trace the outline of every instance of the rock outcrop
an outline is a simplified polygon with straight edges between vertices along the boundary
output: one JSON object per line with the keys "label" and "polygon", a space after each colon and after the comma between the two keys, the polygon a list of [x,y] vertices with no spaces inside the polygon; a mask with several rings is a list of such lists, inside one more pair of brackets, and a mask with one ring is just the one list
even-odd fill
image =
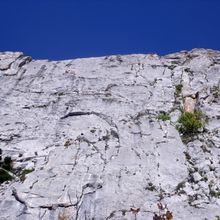
{"label": "rock outcrop", "polygon": [[[220,219],[220,51],[195,49],[189,52],[183,51],[161,57],[155,54],[140,55],[113,56],[59,61],[35,60],[20,53],[5,52],[0,54],[0,148],[2,152],[1,158],[9,157],[13,160],[12,169],[13,180],[3,182],[0,186],[0,220],[70,219],[83,220],[134,220],[153,220],[154,213],[158,211],[157,203],[165,204],[173,214],[173,219],[184,220],[211,220]],[[196,134],[185,137],[175,128],[182,109],[192,113],[196,108],[208,118],[205,127]],[[170,120],[159,120],[160,113],[165,113],[170,116]]]}

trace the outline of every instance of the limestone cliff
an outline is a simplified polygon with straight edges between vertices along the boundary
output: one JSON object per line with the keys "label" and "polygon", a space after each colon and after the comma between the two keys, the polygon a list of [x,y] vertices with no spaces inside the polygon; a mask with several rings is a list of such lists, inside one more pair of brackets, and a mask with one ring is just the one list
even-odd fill
{"label": "limestone cliff", "polygon": [[[89,220],[153,220],[154,212],[158,213],[157,203],[165,204],[173,214],[173,220],[215,220],[220,218],[220,51],[196,49],[189,52],[183,51],[161,57],[155,54],[142,55],[111,56],[60,61],[35,60],[18,52],[5,52],[0,54],[0,145],[2,161],[6,156],[12,159],[11,181],[5,181],[0,186],[0,220],[64,219]],[[191,135],[183,135],[176,128],[181,111],[192,112],[197,108],[208,119],[204,128]],[[161,120],[160,114],[168,115],[170,120]]]}

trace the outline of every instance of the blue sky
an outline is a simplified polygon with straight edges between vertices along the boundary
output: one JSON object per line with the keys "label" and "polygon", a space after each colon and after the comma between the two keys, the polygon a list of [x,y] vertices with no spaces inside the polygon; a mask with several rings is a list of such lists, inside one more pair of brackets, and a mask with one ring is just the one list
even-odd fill
{"label": "blue sky", "polygon": [[0,0],[0,19],[1,23],[0,28],[0,51],[21,51],[37,59],[52,59],[56,60],[83,57],[99,56],[115,54],[148,53],[157,53],[161,55],[182,50],[188,50],[198,47],[215,49],[220,50],[220,0]]}

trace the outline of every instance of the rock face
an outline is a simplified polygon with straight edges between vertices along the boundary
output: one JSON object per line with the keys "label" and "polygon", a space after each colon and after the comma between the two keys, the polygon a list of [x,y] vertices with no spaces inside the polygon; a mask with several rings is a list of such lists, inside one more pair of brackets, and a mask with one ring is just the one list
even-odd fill
{"label": "rock face", "polygon": [[[105,220],[153,220],[154,212],[158,212],[157,202],[165,203],[173,215],[173,219],[184,220],[214,220],[220,218],[220,52],[202,49],[195,49],[189,52],[185,51],[161,57],[155,54],[143,55],[114,56],[60,61],[34,60],[20,53],[5,52],[0,54],[0,146],[3,158],[9,155],[13,161],[14,180],[0,184],[0,219],[15,220],[50,219]],[[184,138],[174,127],[186,102],[190,103],[187,111],[193,111],[196,107],[207,117],[208,121],[204,130],[188,138]],[[160,113],[170,114],[171,120],[165,121],[157,119]],[[177,92],[177,85],[182,85],[182,90]]]}

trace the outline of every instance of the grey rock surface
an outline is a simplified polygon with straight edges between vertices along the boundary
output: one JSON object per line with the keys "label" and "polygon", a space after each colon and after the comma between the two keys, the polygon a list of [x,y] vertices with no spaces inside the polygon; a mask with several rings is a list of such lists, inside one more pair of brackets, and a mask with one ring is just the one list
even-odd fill
{"label": "grey rock surface", "polygon": [[[155,54],[114,56],[59,61],[35,60],[21,53],[5,52],[0,54],[0,147],[4,155],[12,157],[15,176],[14,180],[0,185],[0,220],[64,219],[93,220],[152,220],[154,213],[158,211],[158,201],[167,206],[176,220],[215,220],[220,214],[220,51],[196,49],[191,51],[184,51],[161,57]],[[184,104],[184,98],[198,94],[198,101],[196,106],[208,119],[205,129],[189,139],[185,139],[176,129],[176,124]],[[158,120],[158,115],[165,112],[171,116],[171,121]],[[176,85],[183,85],[182,93],[177,96]],[[19,174],[24,170],[33,170],[22,178]]]}

